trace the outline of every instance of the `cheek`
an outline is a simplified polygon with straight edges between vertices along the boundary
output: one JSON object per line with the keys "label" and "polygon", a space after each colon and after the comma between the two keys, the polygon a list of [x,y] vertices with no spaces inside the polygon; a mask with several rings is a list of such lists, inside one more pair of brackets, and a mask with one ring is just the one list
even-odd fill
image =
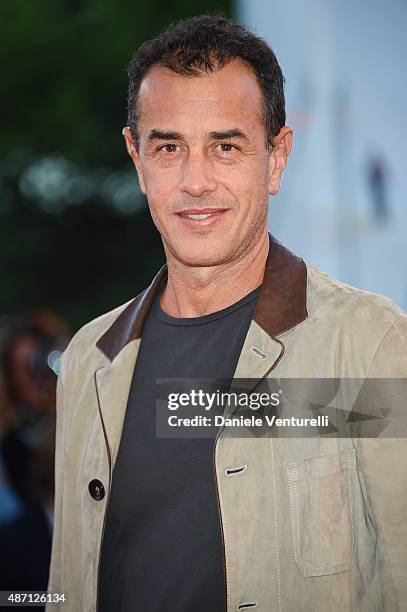
{"label": "cheek", "polygon": [[258,171],[247,175],[243,173],[236,177],[233,188],[238,196],[241,206],[245,211],[245,213],[251,216],[257,216],[259,209],[264,202],[268,202],[268,176],[266,171],[260,172]]}
{"label": "cheek", "polygon": [[176,187],[178,179],[175,169],[167,168],[166,169],[151,167],[147,165],[143,167],[143,176],[146,190],[146,194],[150,204],[154,206],[163,203],[168,203],[168,198]]}
{"label": "cheek", "polygon": [[145,181],[146,195],[151,213],[159,216],[168,204],[170,191],[169,186],[167,181],[161,179],[159,175],[155,174],[149,177],[145,177]]}
{"label": "cheek", "polygon": [[151,216],[155,225],[160,233],[166,233],[166,229],[171,222],[171,210],[173,205],[176,200],[176,190],[174,187],[174,183],[170,181],[166,173],[158,172],[154,172],[145,178],[146,195]]}

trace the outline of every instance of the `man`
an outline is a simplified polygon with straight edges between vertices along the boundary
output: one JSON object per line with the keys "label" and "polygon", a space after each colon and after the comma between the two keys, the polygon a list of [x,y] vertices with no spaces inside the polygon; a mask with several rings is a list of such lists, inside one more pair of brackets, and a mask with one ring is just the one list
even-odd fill
{"label": "man", "polygon": [[[49,589],[68,592],[68,611],[192,610],[231,611],[256,608],[267,611],[389,611],[406,609],[407,529],[405,520],[407,447],[403,439],[328,436],[289,439],[272,435],[231,436],[225,426],[214,439],[164,439],[155,435],[156,378],[315,379],[405,378],[405,337],[407,321],[401,310],[387,299],[346,286],[306,264],[269,236],[267,229],[268,197],[277,193],[292,143],[292,130],[285,125],[283,75],[269,46],[244,28],[219,17],[202,16],[179,23],[140,48],[129,65],[129,126],[122,132],[164,247],[167,263],[147,289],[131,301],[89,323],[79,331],[64,354],[58,385],[55,528]],[[386,412],[386,428],[391,431],[397,415],[381,404],[373,409]],[[365,402],[364,411],[374,408]]]}

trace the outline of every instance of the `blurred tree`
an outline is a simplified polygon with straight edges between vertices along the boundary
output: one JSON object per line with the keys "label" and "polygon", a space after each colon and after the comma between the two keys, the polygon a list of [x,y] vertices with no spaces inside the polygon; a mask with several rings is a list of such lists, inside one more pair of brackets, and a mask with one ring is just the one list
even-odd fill
{"label": "blurred tree", "polygon": [[67,319],[74,330],[90,318],[129,299],[144,287],[164,260],[159,236],[153,225],[122,141],[121,130],[126,122],[127,64],[136,47],[175,20],[196,14],[219,12],[230,14],[231,0],[176,0],[167,4],[157,0],[120,0],[40,0],[33,2],[18,0],[3,0],[0,6],[0,28],[2,41],[0,114],[2,121],[0,140],[0,273],[1,277],[0,314],[18,314],[37,307],[50,307]]}

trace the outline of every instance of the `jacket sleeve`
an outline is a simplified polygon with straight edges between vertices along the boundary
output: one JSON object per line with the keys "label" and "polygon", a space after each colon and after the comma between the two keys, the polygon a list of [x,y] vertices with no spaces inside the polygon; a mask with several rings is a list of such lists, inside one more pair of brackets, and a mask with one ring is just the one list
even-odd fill
{"label": "jacket sleeve", "polygon": [[[50,570],[48,586],[48,592],[63,592],[64,588],[62,576],[62,551],[61,544],[62,540],[63,518],[63,500],[64,478],[64,469],[66,449],[66,400],[64,386],[66,351],[61,358],[59,374],[58,373],[56,400],[56,439],[55,462],[55,490],[54,513],[54,522],[52,546]],[[46,612],[51,612],[51,610],[61,610],[60,604],[55,605],[49,604],[46,607]]]}
{"label": "jacket sleeve", "polygon": [[359,444],[359,463],[366,485],[369,503],[378,536],[379,552],[379,568],[382,578],[383,610],[406,610],[407,594],[407,406],[407,316],[401,315],[383,337],[377,349],[369,370],[367,383],[371,383],[370,390],[366,395],[367,411],[374,405],[374,412],[381,414],[383,420],[377,430],[368,432],[369,422],[366,423],[368,435],[363,435],[363,428]]}

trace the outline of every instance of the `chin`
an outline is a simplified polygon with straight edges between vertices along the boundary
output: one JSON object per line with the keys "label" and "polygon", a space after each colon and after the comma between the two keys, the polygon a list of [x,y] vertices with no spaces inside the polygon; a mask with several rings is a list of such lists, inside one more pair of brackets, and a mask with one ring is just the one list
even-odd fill
{"label": "chin", "polygon": [[212,267],[220,265],[224,263],[229,259],[230,253],[227,252],[224,245],[216,248],[208,243],[203,249],[203,244],[194,246],[192,245],[184,245],[179,248],[175,245],[170,247],[171,252],[175,259],[186,266],[193,267]]}

